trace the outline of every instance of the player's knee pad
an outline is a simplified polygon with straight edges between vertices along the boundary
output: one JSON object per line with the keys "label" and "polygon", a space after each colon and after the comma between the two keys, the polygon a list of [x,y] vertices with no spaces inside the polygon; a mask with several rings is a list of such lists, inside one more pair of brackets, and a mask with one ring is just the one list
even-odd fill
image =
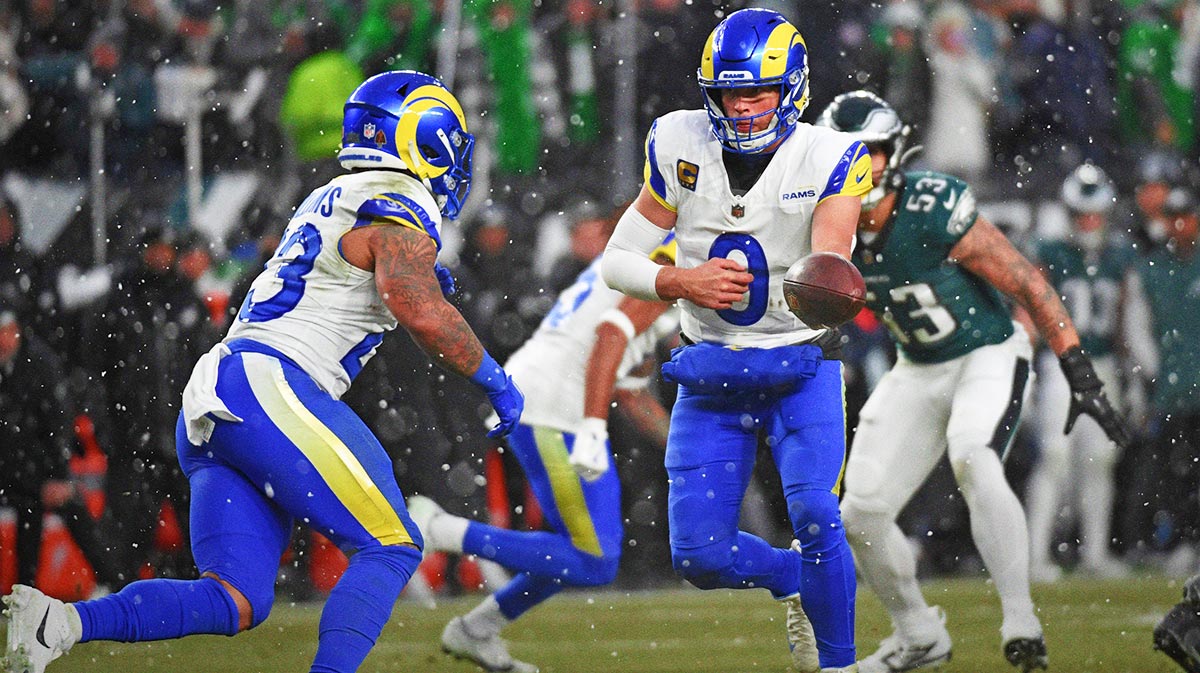
{"label": "player's knee pad", "polygon": [[844,543],[845,535],[837,497],[833,492],[822,489],[803,489],[788,496],[788,507],[796,538],[800,541],[803,558],[808,559],[815,558],[815,554],[825,554],[834,550]]}
{"label": "player's knee pad", "polygon": [[886,471],[877,461],[867,458],[856,456],[852,453],[847,463],[844,478],[845,497],[842,505],[853,499],[864,503],[864,507],[868,507],[877,510],[885,509],[883,495],[888,478]]}
{"label": "player's knee pad", "polygon": [[730,586],[722,579],[733,571],[734,563],[734,553],[729,543],[725,542],[689,549],[680,549],[672,546],[671,555],[673,568],[678,575],[700,589],[713,589]]}
{"label": "player's knee pad", "polygon": [[876,540],[882,540],[887,533],[888,529],[895,519],[895,513],[864,508],[862,500],[851,499],[848,495],[841,505],[842,520],[846,535],[852,547],[859,548]]}
{"label": "player's knee pad", "polygon": [[1003,468],[999,452],[988,446],[986,438],[974,437],[967,434],[960,434],[949,439],[948,458],[958,485],[965,490],[991,479],[999,478],[1004,481]]}
{"label": "player's knee pad", "polygon": [[357,551],[356,555],[378,559],[386,565],[394,572],[409,578],[414,574],[422,559],[421,553],[416,547],[407,545],[382,545],[377,547],[367,547]]}

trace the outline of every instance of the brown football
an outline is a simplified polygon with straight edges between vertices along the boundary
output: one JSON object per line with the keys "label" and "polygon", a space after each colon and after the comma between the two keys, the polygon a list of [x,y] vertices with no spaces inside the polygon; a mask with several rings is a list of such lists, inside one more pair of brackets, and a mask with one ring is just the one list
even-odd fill
{"label": "brown football", "polygon": [[795,262],[786,272],[783,282],[784,295],[790,311],[811,328],[832,328],[851,320],[864,307],[866,290],[863,277],[853,264],[835,253],[821,252],[808,255]]}

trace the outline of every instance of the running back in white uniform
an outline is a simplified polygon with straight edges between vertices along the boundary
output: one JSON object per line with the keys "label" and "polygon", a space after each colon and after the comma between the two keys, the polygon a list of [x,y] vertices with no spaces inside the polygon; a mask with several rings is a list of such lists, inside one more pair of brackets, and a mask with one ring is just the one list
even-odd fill
{"label": "running back in white uniform", "polygon": [[[579,275],[574,283],[560,294],[555,304],[533,335],[504,365],[526,396],[526,404],[522,417],[522,424],[547,427],[571,433],[576,431],[584,417],[584,395],[587,365],[596,340],[596,330],[607,312],[616,308],[626,295],[608,287],[599,275],[600,257]],[[617,375],[619,379],[644,360],[659,339],[678,329],[679,313],[672,309],[627,344]]]}
{"label": "running back in white uniform", "polygon": [[789,311],[783,295],[782,278],[791,264],[811,252],[811,221],[814,209],[824,198],[843,194],[858,195],[870,188],[870,156],[863,144],[830,129],[799,123],[746,194],[738,197],[731,192],[720,145],[714,138],[707,115],[702,110],[677,111],[658,118],[647,137],[645,181],[654,197],[666,208],[677,213],[678,268],[693,268],[714,257],[732,257],[744,262],[755,277],[743,302],[730,309],[714,311],[681,300],[683,333],[693,340],[765,348],[811,341],[823,332],[808,328]]}
{"label": "running back in white uniform", "polygon": [[441,249],[439,208],[427,189],[416,179],[396,171],[378,170],[343,174],[310,194],[295,212],[283,234],[279,247],[254,283],[224,341],[248,338],[276,349],[297,363],[328,393],[338,399],[374,353],[385,332],[394,329],[397,322],[379,296],[373,273],[351,265],[340,253],[341,237],[356,227],[384,221],[425,231]]}

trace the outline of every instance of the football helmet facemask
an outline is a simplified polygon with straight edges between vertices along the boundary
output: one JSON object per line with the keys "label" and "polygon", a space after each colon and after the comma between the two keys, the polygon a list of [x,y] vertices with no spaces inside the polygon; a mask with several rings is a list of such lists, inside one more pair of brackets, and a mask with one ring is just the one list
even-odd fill
{"label": "football helmet facemask", "polygon": [[388,168],[405,170],[424,182],[438,201],[441,213],[450,220],[457,217],[469,194],[474,136],[467,132],[464,113],[457,99],[437,78],[414,71],[393,71],[376,75],[363,82],[349,97],[344,107],[342,146],[337,157],[344,168]]}
{"label": "football helmet facemask", "polygon": [[[809,101],[809,80],[808,55],[804,40],[796,28],[776,11],[757,8],[735,11],[718,24],[706,42],[697,75],[713,134],[727,151],[742,154],[760,153],[791,134]],[[725,89],[778,86],[780,95],[778,104],[774,109],[748,117],[728,117],[721,102],[721,91]],[[774,115],[766,130],[738,133],[737,122],[749,122],[766,115]]]}
{"label": "football helmet facemask", "polygon": [[836,97],[822,113],[815,124],[843,132],[862,142],[871,150],[881,149],[888,158],[882,175],[870,192],[862,197],[864,208],[870,208],[877,204],[888,192],[901,190],[904,185],[903,166],[920,150],[920,146],[908,147],[912,128],[903,122],[896,111],[885,101],[876,94],[863,90],[840,94]]}
{"label": "football helmet facemask", "polygon": [[1092,163],[1084,163],[1071,172],[1064,181],[1061,190],[1061,196],[1065,205],[1074,213],[1108,213],[1114,206],[1116,191],[1114,184],[1102,169]]}

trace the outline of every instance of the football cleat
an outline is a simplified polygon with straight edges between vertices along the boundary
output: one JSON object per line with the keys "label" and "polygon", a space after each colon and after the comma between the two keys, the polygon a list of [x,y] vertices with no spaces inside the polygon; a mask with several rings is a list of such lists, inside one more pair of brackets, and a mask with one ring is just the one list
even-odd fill
{"label": "football cleat", "polygon": [[[787,639],[794,669],[799,673],[820,673],[821,670],[815,636],[812,625],[803,608],[800,595],[796,594],[783,599],[787,609],[787,614],[785,623]],[[796,553],[800,553],[799,540],[793,540],[791,547]]]}
{"label": "football cleat", "polygon": [[456,546],[451,539],[453,535],[447,531],[443,524],[458,518],[446,512],[443,508],[430,498],[418,495],[408,498],[406,505],[410,516],[420,531],[424,539],[424,555],[437,551],[461,553],[461,538]]}
{"label": "football cleat", "polygon": [[7,659],[5,673],[43,673],[49,663],[68,651],[78,640],[81,635],[79,619],[73,608],[59,600],[51,598],[34,588],[22,585],[15,585],[11,594],[0,599],[6,607],[4,613],[9,621],[5,654]]}
{"label": "football cleat", "polygon": [[1119,560],[1110,556],[1106,556],[1098,559],[1082,562],[1078,567],[1076,572],[1096,579],[1120,579],[1129,577],[1132,573],[1131,568]]}
{"label": "football cleat", "polygon": [[1154,629],[1153,633],[1154,649],[1162,651],[1189,673],[1200,673],[1200,609],[1185,601],[1174,606]]}
{"label": "football cleat", "polygon": [[475,636],[468,631],[462,617],[455,617],[446,625],[441,637],[443,651],[459,659],[464,659],[472,662],[490,673],[538,673],[538,667],[532,664],[514,659],[508,651],[505,641],[497,635],[485,637]]}
{"label": "football cleat", "polygon": [[932,607],[929,611],[938,618],[937,630],[932,639],[915,642],[908,642],[896,633],[883,640],[876,652],[859,662],[859,673],[900,673],[925,668],[936,668],[950,661],[952,654],[952,640],[945,626],[945,614],[940,608]]}
{"label": "football cleat", "polygon": [[833,667],[821,669],[820,673],[861,673],[857,662],[844,667]]}
{"label": "football cleat", "polygon": [[1004,644],[1003,649],[1004,655],[1007,661],[1023,673],[1029,673],[1036,669],[1048,669],[1048,657],[1044,638],[1040,635],[1033,638],[1020,637],[1011,639]]}
{"label": "football cleat", "polygon": [[1036,584],[1049,584],[1057,582],[1063,577],[1063,569],[1055,563],[1046,562],[1031,565],[1029,577],[1031,581]]}

